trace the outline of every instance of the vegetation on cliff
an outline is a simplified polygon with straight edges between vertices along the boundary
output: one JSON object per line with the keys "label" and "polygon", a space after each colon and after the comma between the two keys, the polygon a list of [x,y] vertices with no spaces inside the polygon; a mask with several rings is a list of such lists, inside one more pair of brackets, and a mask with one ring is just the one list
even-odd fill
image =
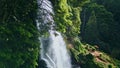
{"label": "vegetation on cliff", "polygon": [[[120,23],[119,16],[120,12],[118,8],[119,8],[120,2],[119,0],[113,1],[115,0],[49,0],[52,2],[54,9],[55,14],[54,18],[56,27],[54,28],[59,31],[64,34],[63,35],[70,51],[72,62],[73,65],[77,65],[83,68],[120,68],[120,60],[119,62],[120,56],[119,58],[120,54],[119,48],[120,40],[119,41],[120,35],[120,31],[119,33],[120,28],[119,21]],[[0,68],[37,68],[39,63],[38,64],[39,52],[39,46],[40,44],[38,39],[39,35],[44,33],[39,33],[37,29],[35,20],[37,16],[36,17],[37,9],[37,0],[0,0]],[[42,63],[39,64],[44,66],[45,62],[43,60]],[[83,41],[81,43],[80,39],[81,40]]]}
{"label": "vegetation on cliff", "polygon": [[[97,2],[96,1],[82,0],[80,1],[76,0],[72,1],[74,0],[67,1],[69,0],[61,0],[59,1],[55,0],[53,1],[52,2],[54,7],[55,13],[55,17],[56,29],[65,34],[67,38],[66,38],[68,42],[67,43],[71,50],[72,61],[73,64],[77,64],[84,68],[90,67],[91,68],[119,68],[120,66],[118,63],[120,62],[115,60],[117,59],[112,59],[111,57],[104,53],[104,52],[108,52],[110,51],[109,48],[112,48],[107,43],[111,44],[113,40],[111,37],[114,33],[115,32],[110,32],[116,30],[114,29],[116,24],[112,22],[116,22],[113,20],[113,16],[111,12],[106,10],[104,6],[102,5],[97,4]],[[96,45],[97,48],[98,46],[98,50],[93,46],[84,44],[84,46],[80,41],[81,37],[82,38],[82,42],[86,42],[93,45]],[[99,55],[95,56],[97,55],[93,55],[97,53]],[[82,20],[82,26],[81,23],[81,18]],[[106,40],[108,43],[105,42]],[[98,43],[100,45],[97,45]],[[108,47],[107,48],[107,49],[104,48]],[[87,22],[89,23],[84,23]],[[85,16],[86,14],[86,18]],[[81,31],[80,29],[81,27]],[[103,52],[101,51],[105,51]]]}
{"label": "vegetation on cliff", "polygon": [[37,64],[38,55],[39,50],[38,33],[35,25],[36,11],[37,7],[36,2],[36,0],[31,0],[27,1],[23,0],[0,0],[0,68],[36,68]]}

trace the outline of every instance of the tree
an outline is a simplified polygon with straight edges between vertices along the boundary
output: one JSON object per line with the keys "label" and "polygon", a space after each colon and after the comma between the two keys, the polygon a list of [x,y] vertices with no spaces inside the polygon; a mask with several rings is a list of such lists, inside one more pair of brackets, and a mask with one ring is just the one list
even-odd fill
{"label": "tree", "polygon": [[91,16],[90,16],[87,24],[86,25],[85,34],[83,38],[85,41],[86,39],[86,42],[93,44],[97,44],[98,42],[99,37],[98,39],[99,36],[97,23],[96,20],[97,22],[96,18],[95,13],[96,12],[92,11]]}
{"label": "tree", "polygon": [[39,48],[38,33],[37,29],[35,25],[35,21],[36,11],[37,7],[35,6],[37,5],[36,0],[27,1],[23,0],[0,0],[0,18],[0,68],[35,68],[37,65],[38,56],[39,52]]}
{"label": "tree", "polygon": [[[88,23],[86,20],[85,30],[86,34],[81,36],[83,36],[83,41],[87,41],[87,43],[95,44],[99,45],[100,49],[104,50],[106,52],[111,53],[110,49],[111,49],[114,44],[115,43],[111,43],[116,39],[114,35],[116,34],[116,32],[115,28],[117,24],[115,22],[113,18],[113,17],[112,13],[106,10],[104,6],[96,4],[97,3],[95,3],[86,4],[89,6],[86,6],[86,11],[87,11],[91,12],[91,16],[87,16],[89,17]],[[88,13],[87,13],[88,15],[90,14]],[[94,15],[93,13],[94,10]]]}

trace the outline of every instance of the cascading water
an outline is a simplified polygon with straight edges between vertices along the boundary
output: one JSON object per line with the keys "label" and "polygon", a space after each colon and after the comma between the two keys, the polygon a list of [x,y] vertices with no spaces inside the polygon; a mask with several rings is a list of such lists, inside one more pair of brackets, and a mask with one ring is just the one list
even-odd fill
{"label": "cascading water", "polygon": [[45,36],[41,37],[40,36],[41,48],[41,59],[45,61],[47,65],[48,68],[71,68],[71,64],[70,57],[67,51],[65,43],[61,34],[58,32],[54,30],[54,22],[53,17],[54,13],[52,9],[53,9],[53,8],[50,1],[46,0],[38,0],[38,8],[39,6],[38,15],[37,26],[39,31],[49,31],[50,36],[47,38],[43,37]]}

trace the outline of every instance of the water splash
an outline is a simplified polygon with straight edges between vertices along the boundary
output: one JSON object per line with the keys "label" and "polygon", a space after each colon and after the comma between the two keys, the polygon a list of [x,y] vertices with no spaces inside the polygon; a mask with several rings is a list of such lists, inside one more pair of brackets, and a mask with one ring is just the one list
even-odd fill
{"label": "water splash", "polygon": [[38,15],[37,25],[38,29],[40,32],[41,33],[42,31],[46,31],[49,32],[50,36],[47,38],[43,37],[45,36],[39,38],[41,43],[41,54],[40,52],[41,56],[41,59],[45,61],[47,65],[48,68],[71,68],[71,62],[70,57],[67,51],[65,42],[64,41],[62,35],[58,32],[54,30],[54,26],[55,26],[54,22],[53,17],[54,14],[52,5],[50,1],[48,0],[38,0],[38,4],[39,8]]}
{"label": "water splash", "polygon": [[[49,30],[50,34],[49,38],[41,38],[41,44],[42,42],[41,46],[42,50],[41,48],[41,58],[47,63],[48,67],[49,68],[71,68],[70,57],[67,51],[65,43],[63,39],[63,38],[59,32],[50,30],[50,32]],[[57,35],[55,35],[56,32]]]}

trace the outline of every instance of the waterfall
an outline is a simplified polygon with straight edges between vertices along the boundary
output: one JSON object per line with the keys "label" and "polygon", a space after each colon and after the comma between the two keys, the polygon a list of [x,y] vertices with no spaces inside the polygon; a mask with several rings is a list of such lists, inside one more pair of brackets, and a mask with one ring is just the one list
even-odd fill
{"label": "waterfall", "polygon": [[50,34],[49,37],[45,38],[47,37],[44,37],[44,35],[38,39],[40,39],[41,46],[40,44],[41,52],[40,50],[41,58],[41,59],[45,61],[47,65],[47,68],[71,68],[71,62],[70,57],[67,51],[66,46],[66,45],[62,36],[61,33],[57,32],[59,31],[54,30],[54,26],[55,26],[54,22],[53,17],[54,14],[52,5],[50,1],[48,0],[40,0],[36,1],[38,2],[38,8],[39,6],[38,12],[37,27],[40,32],[45,31],[46,31]]}

